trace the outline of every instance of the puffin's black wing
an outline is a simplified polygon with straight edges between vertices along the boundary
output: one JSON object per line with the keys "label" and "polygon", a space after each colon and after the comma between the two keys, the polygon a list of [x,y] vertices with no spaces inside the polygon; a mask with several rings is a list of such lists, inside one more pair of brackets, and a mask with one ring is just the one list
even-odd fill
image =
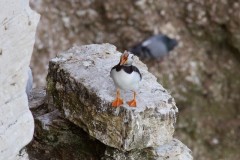
{"label": "puffin's black wing", "polygon": [[116,69],[117,72],[119,72],[122,68],[126,73],[131,74],[132,72],[136,72],[140,75],[140,79],[142,79],[142,76],[138,68],[132,65],[131,66],[127,66],[118,64],[118,65],[115,66],[111,69],[110,74],[111,75],[112,70],[115,69]]}
{"label": "puffin's black wing", "polygon": [[117,65],[115,65],[115,66],[111,68],[111,72],[112,70],[117,68]]}
{"label": "puffin's black wing", "polygon": [[[142,76],[138,68],[132,65],[130,66],[126,66],[122,65],[124,66],[120,66],[120,69],[123,69],[126,73],[131,74],[132,72],[136,72],[140,75],[140,79],[142,79]],[[117,68],[116,67],[116,69],[117,69]]]}
{"label": "puffin's black wing", "polygon": [[132,66],[133,71],[137,72],[140,76],[141,81],[142,80],[142,76],[138,68],[134,66]]}
{"label": "puffin's black wing", "polygon": [[121,68],[120,64],[119,64],[115,65],[115,66],[111,68],[110,75],[111,78],[112,76],[112,72],[115,68],[117,72],[121,70]]}

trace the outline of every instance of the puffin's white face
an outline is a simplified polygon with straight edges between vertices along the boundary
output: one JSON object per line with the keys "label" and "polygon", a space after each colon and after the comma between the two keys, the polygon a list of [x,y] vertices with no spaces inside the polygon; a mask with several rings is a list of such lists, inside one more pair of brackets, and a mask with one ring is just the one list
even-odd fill
{"label": "puffin's white face", "polygon": [[126,65],[132,65],[134,59],[134,55],[133,54],[129,54],[127,61],[125,64]]}
{"label": "puffin's white face", "polygon": [[134,57],[134,55],[127,51],[126,51],[121,55],[120,60],[120,65],[132,65]]}

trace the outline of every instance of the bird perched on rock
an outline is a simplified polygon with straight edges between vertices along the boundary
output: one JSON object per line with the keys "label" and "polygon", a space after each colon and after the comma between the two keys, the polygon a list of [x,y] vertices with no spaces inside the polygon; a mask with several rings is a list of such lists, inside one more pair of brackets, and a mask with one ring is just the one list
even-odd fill
{"label": "bird perched on rock", "polygon": [[142,59],[153,60],[160,60],[165,56],[172,50],[176,47],[178,43],[176,39],[169,38],[168,36],[162,34],[158,34],[158,35],[153,36],[132,47],[130,50],[133,54],[137,55],[138,57]]}
{"label": "bird perched on rock", "polygon": [[115,107],[117,107],[123,104],[123,101],[120,96],[120,89],[125,90],[129,90],[133,91],[133,100],[127,102],[129,106],[134,107],[136,107],[137,104],[136,99],[136,91],[138,88],[140,80],[141,82],[142,77],[141,73],[140,73],[138,68],[132,65],[134,55],[127,51],[126,51],[121,55],[120,60],[120,62],[115,66],[111,69],[110,74],[111,78],[112,78],[117,89],[116,99],[112,102],[112,106]]}

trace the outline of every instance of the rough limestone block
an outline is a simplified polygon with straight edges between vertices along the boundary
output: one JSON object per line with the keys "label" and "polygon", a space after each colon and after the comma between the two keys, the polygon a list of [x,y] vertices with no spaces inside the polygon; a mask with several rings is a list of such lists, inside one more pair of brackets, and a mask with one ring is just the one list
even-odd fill
{"label": "rough limestone block", "polygon": [[46,100],[46,89],[45,91],[44,87],[40,87],[38,88],[34,88],[31,92],[29,98],[29,108],[32,110],[36,109],[40,106],[44,104]]}
{"label": "rough limestone block", "polygon": [[[35,140],[30,144],[27,147],[28,154],[30,159],[38,159],[40,154],[42,159],[84,159],[118,160],[149,160],[147,159],[156,160],[192,160],[191,151],[187,147],[178,140],[174,139],[168,143],[156,148],[135,149],[127,152],[121,151],[121,150],[109,147],[101,143],[92,137],[91,137],[79,127],[75,125],[67,120],[63,118],[59,111],[55,107],[55,111],[49,111],[49,107],[54,108],[51,103],[52,102],[47,101],[45,92],[43,88],[34,89],[31,94],[32,98],[29,103],[34,105],[32,110],[35,120],[36,127],[35,128]],[[43,102],[45,98],[45,103],[38,103]],[[47,150],[49,152],[44,152]]]}
{"label": "rough limestone block", "polygon": [[[46,93],[45,88],[39,87],[41,88],[34,88],[31,93],[30,106],[32,103],[33,108],[30,108],[33,114],[35,122],[35,127],[34,140],[26,147],[30,160],[77,160],[95,160],[99,159],[104,155],[106,147],[105,145],[94,138],[90,136],[79,127],[74,124],[68,120],[63,118],[62,114],[48,101]],[[49,108],[54,108],[56,109],[50,112]],[[41,158],[38,157],[41,156]]]}
{"label": "rough limestone block", "polygon": [[[172,140],[172,136],[174,131],[175,115],[178,110],[173,99],[165,89],[158,83],[153,75],[147,71],[147,67],[136,58],[134,63],[139,69],[142,74],[143,78],[139,88],[137,97],[138,105],[136,108],[131,108],[124,104],[123,107],[115,108],[111,107],[111,103],[115,97],[115,87],[110,75],[111,68],[118,63],[121,53],[117,51],[115,46],[108,44],[97,45],[97,44],[75,47],[66,52],[59,54],[58,57],[50,61],[48,79],[48,93],[52,95],[54,103],[64,111],[66,118],[82,128],[92,136],[96,138],[105,144],[112,147],[127,151],[138,148],[154,147],[165,144]],[[132,92],[122,93],[122,96],[126,102],[132,98]]]}
{"label": "rough limestone block", "polygon": [[[33,141],[32,145],[28,147],[28,152],[30,159],[39,159],[38,155],[41,155],[42,159],[51,159],[74,160],[91,160],[100,159],[104,154],[106,146],[102,143],[91,137],[79,127],[74,124],[63,118],[58,110],[56,110],[49,113],[44,114],[35,118],[35,141]],[[35,114],[38,114],[39,111],[35,110]],[[45,151],[49,151],[46,153]]]}
{"label": "rough limestone block", "polygon": [[106,150],[105,155],[106,156],[102,157],[102,160],[144,160],[148,159],[153,160],[192,160],[193,158],[191,155],[191,150],[181,142],[179,140],[175,139],[173,139],[173,140],[166,144],[156,148],[148,148],[140,150],[133,150],[128,152],[124,152],[117,149],[109,148]]}
{"label": "rough limestone block", "polygon": [[20,150],[32,139],[34,127],[33,118],[28,106],[27,96],[25,92],[28,68],[35,40],[35,35],[36,29],[40,16],[31,10],[29,6],[29,0],[1,0],[0,3],[1,8],[0,15],[0,84],[1,88],[0,89],[0,160],[6,160],[27,159],[27,156],[18,155]]}

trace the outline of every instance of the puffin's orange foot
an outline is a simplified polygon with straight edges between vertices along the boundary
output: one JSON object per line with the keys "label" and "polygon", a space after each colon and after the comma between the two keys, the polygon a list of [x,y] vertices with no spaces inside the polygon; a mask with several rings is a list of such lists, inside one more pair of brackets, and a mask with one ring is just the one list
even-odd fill
{"label": "puffin's orange foot", "polygon": [[136,100],[134,99],[132,100],[128,102],[127,102],[130,107],[136,107]]}
{"label": "puffin's orange foot", "polygon": [[116,98],[112,103],[113,108],[114,107],[118,107],[123,104],[123,100],[120,98]]}

